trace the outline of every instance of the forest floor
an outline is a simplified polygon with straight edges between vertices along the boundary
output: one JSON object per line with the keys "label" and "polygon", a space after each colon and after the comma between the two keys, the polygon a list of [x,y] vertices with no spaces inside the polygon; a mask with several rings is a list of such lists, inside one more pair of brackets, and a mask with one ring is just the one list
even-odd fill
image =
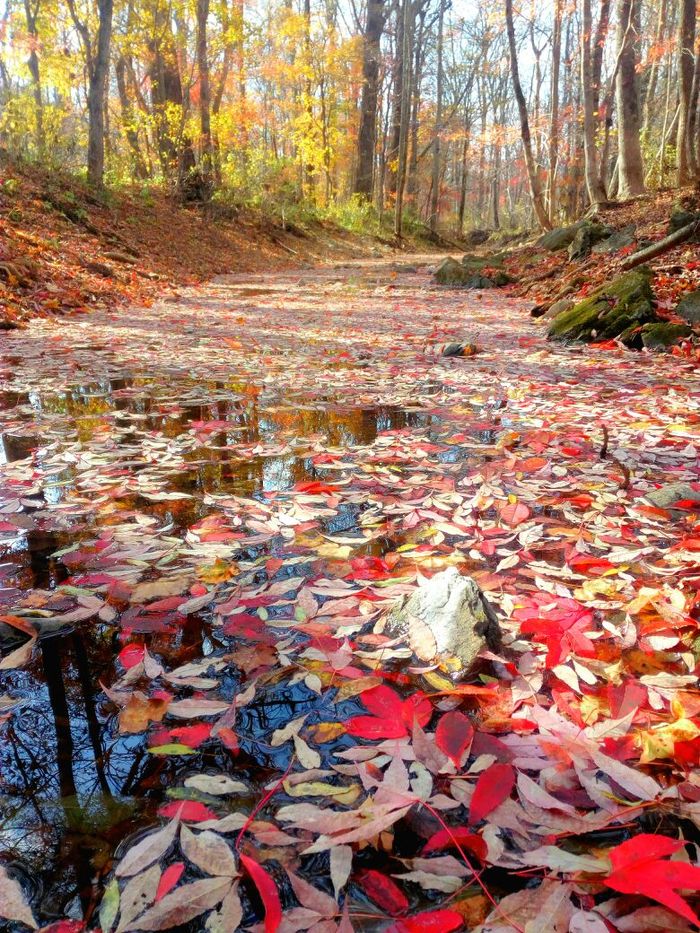
{"label": "forest floor", "polygon": [[390,243],[376,236],[354,234],[334,224],[315,222],[304,227],[278,222],[250,211],[237,212],[222,203],[183,205],[157,188],[108,190],[98,198],[72,176],[3,162],[0,158],[0,328],[12,328],[35,316],[81,315],[97,309],[133,303],[149,306],[157,296],[207,281],[217,274],[298,268],[345,258],[380,257],[393,253]]}
{"label": "forest floor", "polygon": [[[468,292],[435,287],[427,270],[430,256],[221,277],[139,307],[98,306],[89,314],[34,318],[25,329],[0,334],[4,464],[0,511],[2,599],[0,914],[17,921],[12,931],[49,923],[52,933],[178,929],[293,931],[563,931],[689,931],[698,920],[691,906],[700,870],[689,864],[700,821],[700,695],[697,689],[700,372],[689,359],[611,348],[553,345],[527,313],[531,304],[504,291]],[[424,630],[393,640],[381,631],[387,608],[448,566],[474,577],[499,615],[504,644],[470,677],[453,680],[451,659],[436,658]],[[441,355],[451,341],[473,342],[480,351],[464,358]]]}

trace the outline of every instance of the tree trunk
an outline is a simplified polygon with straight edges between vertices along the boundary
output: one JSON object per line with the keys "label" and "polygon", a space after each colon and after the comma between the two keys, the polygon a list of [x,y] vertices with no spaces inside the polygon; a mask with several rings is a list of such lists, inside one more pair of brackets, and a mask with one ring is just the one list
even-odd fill
{"label": "tree trunk", "polygon": [[411,7],[412,0],[403,0],[403,5],[401,13],[402,27],[402,51],[401,56],[403,68],[401,84],[401,96],[399,114],[399,132],[398,165],[396,179],[396,195],[394,225],[394,232],[397,238],[401,238],[402,234],[403,208],[403,201],[405,182],[407,154],[408,126],[411,59],[409,30]]}
{"label": "tree trunk", "polygon": [[386,20],[385,0],[368,0],[367,16],[363,39],[363,77],[357,155],[357,165],[354,192],[367,200],[371,200],[374,180],[377,121],[377,108],[379,84],[380,44]]}
{"label": "tree trunk", "polygon": [[584,129],[583,136],[586,186],[591,207],[595,208],[607,199],[599,174],[596,144],[596,110],[599,93],[595,91],[591,52],[592,17],[590,0],[583,0],[581,35],[581,85],[583,100]]}
{"label": "tree trunk", "polygon": [[679,185],[686,185],[692,180],[693,168],[692,143],[690,134],[691,116],[691,104],[693,85],[694,63],[694,47],[696,23],[696,0],[680,0],[680,19],[678,33],[679,102],[680,106],[677,133],[677,176]]}
{"label": "tree trunk", "polygon": [[147,177],[147,171],[140,147],[135,123],[134,112],[127,86],[127,67],[125,57],[121,54],[115,63],[115,71],[120,102],[122,121],[125,135],[131,151],[133,177],[143,180]]}
{"label": "tree trunk", "polygon": [[537,168],[533,154],[527,107],[520,80],[513,17],[513,0],[505,0],[506,20],[510,57],[512,82],[519,112],[522,143],[528,176],[533,207],[538,222],[543,229],[550,229],[551,225],[545,209],[540,181]]}
{"label": "tree trunk", "polygon": [[550,95],[551,99],[549,145],[549,172],[547,188],[547,200],[550,222],[554,224],[556,213],[556,181],[558,153],[559,113],[559,85],[561,50],[561,36],[563,0],[555,0],[554,18],[552,42],[552,69]]}
{"label": "tree trunk", "polygon": [[197,58],[200,86],[200,128],[201,132],[200,147],[201,160],[200,164],[203,183],[207,190],[211,184],[212,162],[211,109],[211,101],[207,33],[207,22],[209,14],[209,0],[197,0],[196,14],[197,18],[197,35],[196,42]]}
{"label": "tree trunk", "polygon": [[98,0],[98,14],[99,20],[97,38],[97,49],[89,79],[88,104],[89,123],[88,146],[88,182],[95,187],[101,187],[104,181],[105,125],[105,105],[106,87],[109,68],[113,7],[113,0]]}
{"label": "tree trunk", "polygon": [[30,55],[27,63],[32,81],[32,91],[35,104],[36,136],[37,152],[40,158],[44,154],[45,142],[43,120],[43,105],[39,58],[36,50],[38,42],[37,18],[40,0],[37,0],[36,6],[32,8],[30,0],[25,0],[24,4],[27,32],[32,39]]}
{"label": "tree trunk", "polygon": [[619,66],[617,76],[617,107],[619,134],[619,161],[620,197],[625,199],[642,194],[645,190],[643,164],[640,141],[640,131],[641,127],[639,90],[636,70],[638,59],[637,53],[639,26],[639,0],[618,0],[618,50]]}
{"label": "tree trunk", "polygon": [[441,150],[442,119],[443,105],[443,53],[445,0],[440,0],[439,5],[438,31],[437,38],[437,68],[436,91],[436,112],[433,145],[433,153],[429,226],[431,233],[436,234],[438,225],[439,212]]}

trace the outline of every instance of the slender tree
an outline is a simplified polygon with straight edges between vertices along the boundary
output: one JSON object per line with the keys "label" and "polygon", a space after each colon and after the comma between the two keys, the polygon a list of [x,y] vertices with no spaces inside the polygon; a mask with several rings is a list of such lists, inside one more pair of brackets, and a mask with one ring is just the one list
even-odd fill
{"label": "slender tree", "polygon": [[639,87],[637,77],[640,0],[618,0],[618,58],[619,64],[617,73],[616,98],[619,132],[619,150],[618,163],[620,196],[624,199],[642,194],[645,190],[643,161],[640,141],[641,121]]}
{"label": "slender tree", "polygon": [[505,0],[506,23],[510,56],[511,76],[519,113],[522,144],[526,165],[532,202],[536,217],[539,224],[543,229],[551,229],[551,224],[545,208],[541,184],[533,152],[526,100],[521,86],[515,35],[512,0]]}

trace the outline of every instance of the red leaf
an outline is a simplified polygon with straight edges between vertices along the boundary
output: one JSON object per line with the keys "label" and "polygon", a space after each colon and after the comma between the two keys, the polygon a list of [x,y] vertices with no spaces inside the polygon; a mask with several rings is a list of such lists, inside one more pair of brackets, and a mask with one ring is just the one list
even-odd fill
{"label": "red leaf", "polygon": [[42,927],[40,933],[82,933],[86,928],[85,922],[76,920],[61,920],[44,927]]}
{"label": "red leaf", "polygon": [[380,907],[392,916],[407,910],[409,906],[409,901],[403,892],[391,878],[379,871],[371,869],[367,869],[360,872],[357,879],[360,886],[371,899]]}
{"label": "red leaf", "polygon": [[510,525],[516,526],[529,518],[530,514],[529,508],[522,503],[508,503],[500,511],[501,520]]}
{"label": "red leaf", "polygon": [[509,797],[515,783],[516,777],[513,767],[506,763],[494,763],[482,773],[478,780],[470,803],[469,814],[469,822],[473,824],[483,819],[498,806]]}
{"label": "red leaf", "polygon": [[273,880],[261,866],[248,856],[241,855],[240,860],[242,865],[255,885],[265,910],[265,933],[275,933],[282,921],[282,909],[277,888]]}
{"label": "red leaf", "polygon": [[700,868],[687,863],[662,860],[663,856],[674,854],[684,847],[684,841],[650,834],[641,834],[607,852],[614,870],[605,880],[605,884],[614,890],[627,894],[638,894],[660,903],[694,924],[700,925],[700,920],[682,897],[677,893],[677,889],[700,890]]}
{"label": "red leaf", "polygon": [[385,685],[379,685],[363,692],[360,697],[365,708],[373,715],[382,718],[392,718],[399,719],[402,715],[402,701],[399,695],[389,687]]}
{"label": "red leaf", "polygon": [[127,670],[137,665],[143,660],[145,649],[143,645],[132,643],[126,645],[119,653],[118,657],[123,667]]}
{"label": "red leaf", "polygon": [[173,889],[184,872],[185,866],[185,862],[177,862],[168,866],[164,871],[161,877],[156,893],[155,902],[159,901],[168,893]]}
{"label": "red leaf", "polygon": [[455,911],[445,909],[420,913],[408,918],[400,920],[385,930],[385,933],[449,933],[460,928],[464,922],[463,917]]}
{"label": "red leaf", "polygon": [[487,854],[487,847],[482,837],[475,833],[470,832],[466,827],[454,827],[449,830],[443,829],[436,832],[428,841],[421,852],[424,856],[443,849],[457,846],[457,844],[462,848],[471,852],[479,859],[483,861]]}
{"label": "red leaf", "polygon": [[471,746],[474,735],[474,730],[471,722],[466,715],[458,711],[452,711],[443,715],[438,724],[435,734],[436,746],[459,768],[466,754]]}
{"label": "red leaf", "polygon": [[194,725],[174,728],[170,730],[170,735],[191,748],[197,748],[211,736],[212,724],[201,723]]}
{"label": "red leaf", "polygon": [[215,813],[200,802],[194,801],[184,801],[176,800],[159,808],[158,814],[169,819],[178,816],[185,822],[202,822],[208,820],[218,818]]}
{"label": "red leaf", "polygon": [[353,716],[346,724],[348,733],[359,738],[372,739],[390,739],[403,737],[412,729],[414,720],[422,726],[427,724],[432,714],[432,704],[420,691],[404,701],[394,690],[385,685],[380,685],[364,692],[361,696],[364,705],[374,716]]}

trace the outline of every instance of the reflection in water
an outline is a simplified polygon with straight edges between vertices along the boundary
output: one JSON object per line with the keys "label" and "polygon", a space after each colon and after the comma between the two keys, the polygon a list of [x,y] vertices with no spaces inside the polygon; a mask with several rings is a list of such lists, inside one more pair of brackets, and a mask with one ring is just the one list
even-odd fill
{"label": "reflection in water", "polygon": [[[38,606],[49,604],[59,614],[68,602],[60,588],[91,569],[90,558],[112,539],[96,544],[115,522],[154,520],[179,537],[216,510],[206,495],[236,495],[265,501],[267,496],[325,476],[314,468],[314,453],[326,449],[342,460],[349,450],[371,444],[380,433],[430,425],[429,416],[391,406],[343,406],[334,396],[284,397],[261,383],[181,380],[168,384],[128,376],[71,386],[63,392],[4,392],[0,398],[6,428],[1,443],[8,469],[30,457],[40,484],[18,488],[28,501],[8,514],[22,516],[0,560],[0,604],[10,609],[23,594],[36,593]],[[0,691],[21,702],[21,711],[6,722],[0,750],[1,795],[0,852],[24,869],[42,917],[93,917],[101,877],[110,871],[115,846],[152,820],[168,789],[182,782],[182,759],[147,754],[147,733],[119,735],[114,708],[98,685],[114,683],[118,629],[95,619],[44,631],[29,666],[5,673]],[[311,723],[320,721],[319,697],[301,684],[268,686],[239,717],[240,749],[234,769],[249,780],[254,793],[268,780],[271,768],[287,767],[288,750],[269,747],[258,737],[307,712]],[[141,622],[140,639],[171,668],[223,649],[222,635],[195,613],[160,628]],[[325,534],[357,534],[362,508],[345,502],[320,525]],[[219,743],[209,743],[187,758],[188,769],[231,769],[230,753]],[[102,474],[111,497],[105,510],[80,509],[81,496],[95,496],[89,484],[93,462],[111,464]],[[15,648],[25,637],[6,625],[0,632],[0,648]],[[232,673],[224,673],[219,696],[231,698],[237,689]],[[161,501],[148,495],[161,489],[186,493],[189,498]],[[380,553],[387,541],[368,541],[367,553]],[[130,610],[116,602],[123,621]],[[304,572],[298,564],[289,573]]]}

